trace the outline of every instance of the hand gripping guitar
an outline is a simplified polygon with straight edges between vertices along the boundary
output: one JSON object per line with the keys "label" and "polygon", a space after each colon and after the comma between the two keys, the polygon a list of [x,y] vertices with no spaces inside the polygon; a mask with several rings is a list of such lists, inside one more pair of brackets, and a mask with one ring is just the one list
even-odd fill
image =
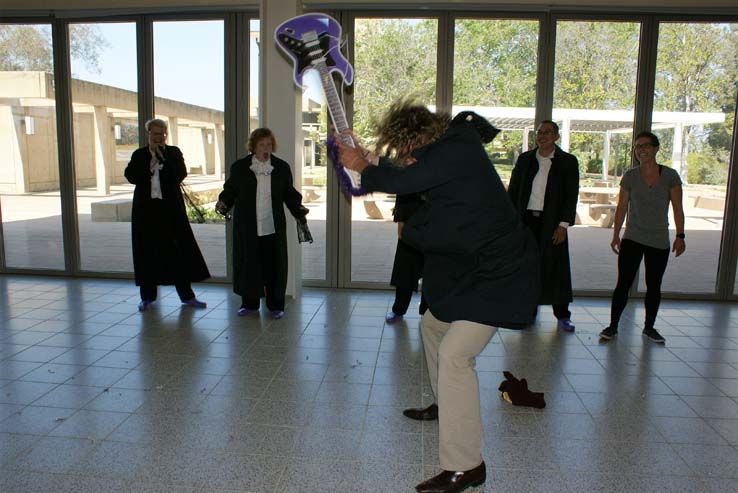
{"label": "hand gripping guitar", "polygon": [[[353,70],[350,64],[340,51],[341,26],[335,19],[325,14],[311,13],[291,18],[278,26],[275,31],[275,39],[279,47],[292,59],[294,66],[293,78],[297,86],[303,88],[303,74],[312,68],[318,71],[323,89],[327,100],[329,113],[336,129],[340,132],[348,128],[345,111],[333,81],[332,72],[338,72],[345,83],[349,85],[353,83]],[[362,188],[359,174],[342,166],[338,160],[336,147],[332,135],[327,140],[328,151],[337,171],[342,190],[348,195],[364,195],[368,193]],[[345,144],[354,147],[352,139],[347,135],[342,134],[341,139]]]}

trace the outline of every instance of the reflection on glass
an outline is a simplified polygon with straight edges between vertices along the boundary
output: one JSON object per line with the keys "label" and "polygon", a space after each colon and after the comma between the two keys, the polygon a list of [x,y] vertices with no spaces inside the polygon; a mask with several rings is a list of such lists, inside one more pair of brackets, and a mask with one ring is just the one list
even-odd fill
{"label": "reflection on glass", "polygon": [[94,24],[74,24],[70,26],[70,44],[75,32],[94,33],[97,51],[94,57],[73,50],[71,61],[76,188],[81,262],[81,269],[90,271],[132,272],[130,217],[133,187],[126,179],[123,173],[132,153],[138,146],[138,125],[136,27],[134,23],[98,23]]}
{"label": "reflection on glass", "polygon": [[222,277],[226,276],[225,234],[223,217],[216,213],[214,207],[225,177],[224,148],[224,28],[222,20],[208,21],[173,21],[154,23],[154,81],[155,97],[154,106],[156,117],[167,121],[169,126],[168,144],[179,147],[183,153],[189,176],[185,179],[186,193],[185,200],[194,233],[213,276]]}
{"label": "reflection on glass", "polygon": [[[677,169],[683,181],[683,198],[687,251],[678,259],[671,258],[662,285],[662,291],[693,293],[714,293],[723,220],[738,77],[738,68],[735,61],[738,56],[738,24],[662,23],[659,27],[658,51],[653,120],[653,130],[659,137],[661,145],[657,158],[659,163]],[[674,221],[670,216],[671,238],[674,234]],[[645,290],[642,271],[639,288]]]}
{"label": "reflection on glass", "polygon": [[[371,129],[372,121],[383,113],[395,99],[412,95],[426,105],[435,105],[437,34],[437,21],[433,19],[356,19],[355,24],[355,78],[353,128],[359,137],[370,146],[373,133]],[[394,195],[375,193],[369,196],[352,198],[351,281],[389,283],[397,239],[397,227],[392,220],[392,210],[395,200]]]}
{"label": "reflection on glass", "polygon": [[617,258],[608,248],[612,237],[612,224],[620,178],[631,162],[630,152],[634,111],[640,24],[628,22],[589,22],[559,21],[557,25],[553,120],[559,124],[561,138],[558,144],[562,149],[575,155],[580,163],[580,191],[577,212],[577,225],[569,228],[572,281],[574,290],[611,290],[615,287]]}
{"label": "reflection on glass", "polygon": [[249,47],[249,104],[248,113],[249,117],[248,124],[248,133],[259,127],[259,93],[260,95],[259,84],[260,36],[260,22],[257,18],[250,20]]}
{"label": "reflection on glass", "polygon": [[[3,51],[0,61],[0,206],[7,268],[64,269],[60,198],[55,99],[53,77],[53,57],[50,25],[24,25],[0,24],[0,41]],[[94,42],[89,38],[75,38],[77,43],[95,52]]]}
{"label": "reflection on glass", "polygon": [[533,128],[535,113],[538,38],[539,25],[538,21],[474,19],[459,19],[455,23],[453,93],[453,113],[470,110],[487,117],[492,124],[503,131],[487,148],[488,153],[503,181],[507,183],[513,166],[519,155],[529,149],[529,133]]}
{"label": "reflection on glass", "polygon": [[326,228],[327,206],[327,189],[328,171],[333,168],[328,161],[325,143],[327,135],[327,107],[317,71],[308,71],[303,79],[306,89],[302,96],[302,132],[303,150],[301,191],[304,205],[309,208],[308,223],[314,240],[313,244],[302,244],[302,279],[326,280]]}

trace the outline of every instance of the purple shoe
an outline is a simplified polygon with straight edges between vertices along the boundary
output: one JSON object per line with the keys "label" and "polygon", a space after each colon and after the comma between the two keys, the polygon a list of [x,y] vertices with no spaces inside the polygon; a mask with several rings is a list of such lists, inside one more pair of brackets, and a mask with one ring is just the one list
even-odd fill
{"label": "purple shoe", "polygon": [[241,307],[237,312],[238,316],[245,316],[254,313],[258,312],[258,309],[250,309],[245,307]]}
{"label": "purple shoe", "polygon": [[283,310],[275,310],[271,312],[271,316],[275,319],[280,319],[284,317],[285,313]]}
{"label": "purple shoe", "polygon": [[558,319],[558,328],[564,331],[569,332],[574,332],[575,328],[575,326],[574,326],[569,318],[560,318],[562,319]]}
{"label": "purple shoe", "polygon": [[148,301],[142,300],[138,305],[138,310],[141,312],[149,310],[152,307],[153,303],[152,301]]}
{"label": "purple shoe", "polygon": [[393,312],[394,311],[390,311],[386,314],[385,319],[385,321],[390,324],[402,319],[404,315],[399,315]]}
{"label": "purple shoe", "polygon": [[199,300],[195,297],[191,299],[186,301],[181,302],[183,306],[189,306],[195,308],[206,308],[207,304],[206,303]]}

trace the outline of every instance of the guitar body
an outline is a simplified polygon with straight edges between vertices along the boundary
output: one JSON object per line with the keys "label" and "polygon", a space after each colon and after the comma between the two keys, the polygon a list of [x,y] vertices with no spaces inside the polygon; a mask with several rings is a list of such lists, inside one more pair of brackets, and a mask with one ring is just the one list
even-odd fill
{"label": "guitar body", "polygon": [[[293,78],[296,86],[303,88],[303,76],[307,70],[313,69],[318,71],[323,89],[325,93],[329,111],[335,127],[339,132],[348,129],[345,111],[331,74],[337,72],[346,84],[350,85],[353,81],[353,68],[340,51],[342,30],[340,24],[330,16],[323,14],[306,14],[289,19],[275,29],[275,39],[278,45],[292,60],[294,69]],[[367,193],[361,186],[359,174],[343,167],[337,159],[333,160],[339,175],[341,187],[347,195],[363,195]],[[333,139],[329,138],[327,143],[329,154],[332,158],[336,156]],[[347,136],[341,141],[353,147],[355,143]]]}

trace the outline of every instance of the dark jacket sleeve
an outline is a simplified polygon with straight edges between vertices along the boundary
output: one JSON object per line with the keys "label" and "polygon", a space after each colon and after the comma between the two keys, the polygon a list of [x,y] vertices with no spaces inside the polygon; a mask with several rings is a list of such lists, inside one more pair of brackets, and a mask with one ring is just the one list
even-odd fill
{"label": "dark jacket sleeve", "polygon": [[456,178],[464,172],[464,167],[454,165],[458,160],[456,154],[463,151],[464,142],[460,139],[455,142],[438,142],[425,147],[422,152],[413,154],[418,158],[417,162],[410,166],[404,167],[388,165],[386,158],[380,158],[380,166],[368,166],[362,173],[362,185],[369,191],[379,191],[401,195],[422,192],[446,183]]}
{"label": "dark jacket sleeve", "polygon": [[565,175],[563,178],[563,200],[561,210],[561,215],[558,222],[566,222],[571,225],[575,225],[576,216],[576,212],[579,190],[579,167],[577,157],[567,153],[562,156],[566,163],[565,170]]}
{"label": "dark jacket sleeve", "polygon": [[524,177],[523,169],[524,165],[521,163],[521,159],[519,157],[512,171],[510,180],[508,186],[508,194],[513,204],[517,209],[519,205],[519,196],[521,192],[521,188]]}
{"label": "dark jacket sleeve", "polygon": [[165,152],[165,159],[162,170],[160,172],[160,180],[164,183],[172,183],[177,185],[183,181],[187,176],[187,172],[183,155],[180,149],[174,146],[167,146]]}
{"label": "dark jacket sleeve", "polygon": [[240,191],[239,183],[243,160],[236,160],[231,166],[231,167],[228,179],[224,183],[223,190],[219,195],[218,200],[226,204],[227,208],[230,209],[236,201],[239,195],[239,189]]}
{"label": "dark jacket sleeve", "polygon": [[285,170],[287,178],[284,182],[284,202],[288,209],[295,219],[301,222],[306,221],[305,217],[309,211],[306,207],[302,206],[302,195],[294,188],[293,181],[293,177],[290,166],[286,162],[281,161]]}
{"label": "dark jacket sleeve", "polygon": [[420,194],[408,194],[404,195],[397,195],[396,197],[395,206],[393,210],[393,218],[394,222],[406,222],[415,213],[422,203],[422,199]]}
{"label": "dark jacket sleeve", "polygon": [[139,148],[132,154],[131,159],[124,172],[126,179],[131,183],[137,185],[151,180],[151,176],[147,148]]}

